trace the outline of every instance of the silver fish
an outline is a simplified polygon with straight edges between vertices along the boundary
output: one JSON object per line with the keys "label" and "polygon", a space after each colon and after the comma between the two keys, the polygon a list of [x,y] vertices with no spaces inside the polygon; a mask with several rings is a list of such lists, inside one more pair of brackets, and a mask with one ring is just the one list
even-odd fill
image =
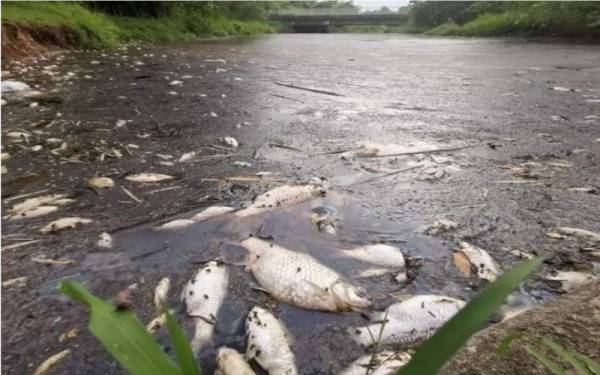
{"label": "silver fish", "polygon": [[491,282],[495,280],[497,276],[501,273],[501,269],[497,262],[484,250],[468,243],[464,241],[460,241],[460,247],[454,252],[454,260],[455,264],[464,275],[468,277],[470,276],[472,270],[475,270],[477,277]]}
{"label": "silver fish", "polygon": [[256,306],[249,313],[246,322],[246,330],[248,338],[246,355],[249,360],[253,359],[264,369],[271,375],[294,375],[298,374],[293,353],[290,348],[291,338],[285,327],[276,317],[266,310],[260,307]]}
{"label": "silver fish", "polygon": [[235,215],[239,217],[244,217],[262,213],[278,208],[295,205],[326,194],[326,190],[324,187],[315,185],[283,185],[270,190],[256,197],[251,205],[244,209],[236,212]]}
{"label": "silver fish", "polygon": [[348,256],[359,260],[395,270],[404,269],[406,264],[404,256],[402,252],[399,248],[393,246],[382,244],[375,244],[373,245],[363,246],[348,250],[342,250],[343,253]]}
{"label": "silver fish", "polygon": [[396,353],[391,351],[384,351],[379,353],[363,355],[350,364],[347,368],[342,371],[339,375],[391,375],[396,373],[399,369],[407,364],[411,358],[411,354],[404,352],[400,352]]}
{"label": "silver fish", "polygon": [[185,302],[187,314],[194,319],[195,327],[195,331],[194,336],[191,342],[192,349],[196,350],[209,344],[211,341],[218,312],[222,304],[227,293],[228,279],[228,272],[225,266],[221,263],[217,261],[210,261],[198,270],[196,274],[191,278],[185,286],[182,293],[181,298]]}
{"label": "silver fish", "polygon": [[217,358],[217,370],[214,375],[254,375],[255,373],[246,361],[243,355],[233,349],[226,347],[222,347],[218,349]]}
{"label": "silver fish", "polygon": [[247,269],[251,271],[261,286],[277,299],[290,304],[307,309],[327,311],[350,311],[370,307],[372,302],[364,289],[351,284],[335,271],[320,263],[308,254],[298,253],[257,238],[251,237],[240,244],[249,251]]}
{"label": "silver fish", "polygon": [[389,306],[385,312],[379,312],[371,314],[371,318],[380,322],[362,327],[349,329],[350,336],[361,345],[368,346],[375,344],[382,328],[383,319],[387,320],[381,334],[381,343],[385,345],[392,345],[402,347],[413,345],[429,337],[465,305],[464,301],[444,296],[430,295],[419,295]]}

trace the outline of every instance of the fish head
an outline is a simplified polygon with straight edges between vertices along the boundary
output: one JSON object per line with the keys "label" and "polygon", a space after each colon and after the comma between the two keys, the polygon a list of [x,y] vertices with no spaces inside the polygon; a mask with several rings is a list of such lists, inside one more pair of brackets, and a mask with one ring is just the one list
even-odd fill
{"label": "fish head", "polygon": [[331,289],[332,294],[340,311],[357,310],[372,307],[373,299],[368,296],[367,292],[364,288],[355,286],[344,282],[338,282],[333,285]]}
{"label": "fish head", "polygon": [[311,194],[316,197],[323,197],[325,196],[327,192],[327,187],[322,184],[313,184],[311,185],[307,185],[307,186],[310,190]]}
{"label": "fish head", "polygon": [[249,332],[252,326],[261,326],[263,321],[267,320],[270,312],[258,306],[254,306],[250,311],[247,316],[246,323],[246,331]]}
{"label": "fish head", "polygon": [[216,360],[217,364],[220,369],[231,368],[236,365],[238,361],[242,361],[241,356],[238,352],[233,349],[226,347],[220,347],[217,352],[217,356]]}

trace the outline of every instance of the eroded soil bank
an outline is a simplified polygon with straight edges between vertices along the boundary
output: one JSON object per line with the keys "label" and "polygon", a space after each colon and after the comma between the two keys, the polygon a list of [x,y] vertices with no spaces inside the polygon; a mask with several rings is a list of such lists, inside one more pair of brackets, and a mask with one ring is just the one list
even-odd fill
{"label": "eroded soil bank", "polygon": [[[600,66],[598,46],[481,39],[420,38],[386,35],[283,35],[152,48],[126,48],[111,52],[72,52],[3,65],[3,78],[22,80],[41,92],[28,96],[3,95],[2,151],[10,154],[2,180],[3,211],[27,198],[52,193],[65,193],[77,201],[36,219],[3,220],[3,281],[26,278],[2,288],[3,371],[10,375],[28,372],[50,355],[70,347],[72,353],[54,368],[56,373],[119,373],[119,367],[86,330],[84,308],[57,294],[56,285],[63,278],[77,279],[105,299],[134,284],[133,308],[146,323],[155,316],[151,298],[158,279],[171,277],[170,305],[178,307],[179,291],[202,261],[218,256],[238,261],[243,254],[236,242],[251,233],[273,237],[278,244],[310,254],[369,289],[381,308],[400,295],[434,293],[469,300],[479,289],[453,265],[452,254],[461,239],[484,249],[505,269],[532,253],[552,256],[514,297],[515,308],[529,307],[557,297],[561,286],[543,279],[554,270],[597,273],[597,243],[573,237],[556,238],[546,235],[562,225],[599,232]],[[302,374],[335,373],[364,351],[345,336],[346,326],[365,323],[360,314],[328,314],[294,309],[248,287],[255,281],[239,267],[231,271],[235,275],[217,342],[243,349],[243,316],[254,303],[271,308],[296,337],[294,349]],[[325,177],[331,186],[327,197],[244,221],[215,220],[174,232],[156,232],[156,226],[216,204],[240,206],[274,185],[309,181],[311,177]],[[360,266],[335,257],[337,249],[383,241],[400,247],[421,266],[410,266],[411,282],[398,284],[392,277],[356,279]],[[362,159],[354,152],[361,143],[398,152],[470,146],[453,152]],[[310,210],[322,205],[335,212],[337,235],[322,233],[309,221]],[[51,221],[69,215],[92,219],[92,223],[54,234],[41,234],[40,229]],[[143,172],[163,173],[175,178],[160,183],[139,184],[124,177]],[[84,182],[93,176],[108,176],[116,182],[114,188],[90,190]],[[424,230],[439,218],[458,222],[457,229],[436,233]],[[594,358],[600,356],[591,336],[573,344]],[[110,232],[115,244],[110,250],[95,247],[100,232]],[[221,140],[225,137],[235,137],[241,144],[234,150]],[[551,336],[568,344],[569,331]],[[208,353],[202,360],[210,369],[215,358]],[[188,152],[197,152],[189,162],[181,159]],[[76,328],[76,337],[60,336]]]}

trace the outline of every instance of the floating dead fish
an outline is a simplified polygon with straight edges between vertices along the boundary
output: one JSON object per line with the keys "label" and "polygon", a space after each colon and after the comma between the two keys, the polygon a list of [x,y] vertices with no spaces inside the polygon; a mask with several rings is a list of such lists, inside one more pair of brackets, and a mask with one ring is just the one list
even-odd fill
{"label": "floating dead fish", "polygon": [[598,189],[594,187],[586,186],[582,186],[584,187],[577,187],[569,188],[568,191],[576,192],[580,192],[592,194],[596,194],[598,193]]}
{"label": "floating dead fish", "polygon": [[251,167],[251,164],[247,162],[243,161],[234,161],[232,164],[233,166],[242,168],[246,168]]}
{"label": "floating dead fish", "polygon": [[163,224],[156,228],[156,230],[174,230],[183,228],[187,227],[196,223],[196,221],[189,219],[176,219]]}
{"label": "floating dead fish", "polygon": [[170,278],[166,277],[161,279],[157,285],[155,289],[153,302],[155,307],[159,310],[162,308],[162,304],[166,302],[168,292],[170,288]]}
{"label": "floating dead fish", "polygon": [[174,80],[169,83],[169,84],[173,86],[181,86],[183,85],[183,81],[178,80]]}
{"label": "floating dead fish", "polygon": [[317,226],[317,229],[322,232],[334,235],[336,234],[336,225],[334,220],[335,210],[331,208],[323,206],[316,207],[311,209],[310,220],[311,223]]}
{"label": "floating dead fish", "polygon": [[42,375],[49,371],[53,367],[70,354],[71,350],[67,349],[51,356],[44,361],[34,370],[33,375]]}
{"label": "floating dead fish", "polygon": [[57,232],[65,229],[74,228],[80,225],[91,223],[94,220],[78,217],[68,217],[59,219],[53,221],[41,228],[40,231],[45,234]]}
{"label": "floating dead fish", "polygon": [[152,173],[142,173],[138,174],[135,174],[124,177],[126,179],[133,182],[148,183],[165,181],[174,179],[174,177],[169,175],[164,174]]}
{"label": "floating dead fish", "polygon": [[545,235],[550,238],[560,240],[562,240],[566,238],[566,236],[559,233],[553,232],[547,232]]}
{"label": "floating dead fish", "polygon": [[225,137],[222,139],[223,143],[224,143],[234,148],[238,148],[239,147],[239,143],[235,138],[231,137]]}
{"label": "floating dead fish", "polygon": [[495,280],[497,276],[501,273],[501,269],[495,260],[484,250],[469,244],[467,242],[461,241],[460,246],[453,254],[454,262],[457,267],[466,278],[471,276],[473,271],[479,279],[483,279],[491,282]]}
{"label": "floating dead fish", "polygon": [[573,163],[572,163],[565,161],[550,161],[552,162],[547,162],[546,165],[548,166],[560,168],[569,168],[573,167]]}
{"label": "floating dead fish", "polygon": [[116,121],[115,126],[116,128],[120,128],[125,126],[127,123],[127,121],[123,119],[120,119]]}
{"label": "floating dead fish", "polygon": [[256,197],[253,203],[245,209],[236,212],[235,216],[243,217],[261,213],[274,209],[299,204],[319,196],[324,196],[326,193],[326,189],[320,186],[312,185],[298,185],[294,186],[290,185],[283,185],[270,190]]}
{"label": "floating dead fish", "polygon": [[212,218],[226,214],[235,210],[233,207],[223,206],[212,206],[205,209],[190,218],[195,222],[200,222],[208,220]]}
{"label": "floating dead fish", "polygon": [[96,177],[89,179],[86,183],[87,186],[93,189],[110,188],[114,187],[114,182],[111,178],[105,177]]}
{"label": "floating dead fish", "polygon": [[295,359],[290,347],[292,339],[285,327],[276,317],[266,310],[256,305],[248,314],[246,321],[246,330],[248,339],[246,353],[246,357],[250,360],[254,359],[257,363],[271,375],[297,375],[298,371],[295,363]]}
{"label": "floating dead fish", "polygon": [[245,359],[244,356],[235,350],[227,347],[220,347],[217,353],[217,371],[214,375],[255,375],[255,373]]}
{"label": "floating dead fish", "polygon": [[564,87],[556,86],[551,88],[553,89],[551,90],[561,92],[566,92],[573,91],[572,89]]}
{"label": "floating dead fish", "polygon": [[10,154],[6,152],[2,152],[0,155],[0,159],[1,161],[5,161],[10,159]]}
{"label": "floating dead fish", "polygon": [[580,239],[595,242],[600,242],[600,234],[590,231],[584,229],[568,227],[560,227],[556,230],[562,234],[576,237]]}
{"label": "floating dead fish", "polygon": [[12,93],[29,90],[32,88],[30,86],[23,82],[12,80],[2,80],[1,84],[1,88],[0,91],[3,93]]}
{"label": "floating dead fish", "polygon": [[26,286],[28,278],[26,277],[15,277],[17,278],[10,279],[2,282],[1,284],[2,288],[15,287],[21,287]]}
{"label": "floating dead fish", "polygon": [[382,244],[375,244],[373,245],[367,245],[348,250],[342,250],[342,253],[347,256],[366,262],[374,264],[388,268],[392,270],[397,270],[404,269],[406,264],[402,251],[398,248],[393,246]]}
{"label": "floating dead fish", "polygon": [[188,316],[192,318],[195,324],[195,332],[191,342],[192,348],[195,351],[211,343],[215,324],[217,319],[217,315],[227,293],[228,279],[228,272],[225,266],[221,262],[215,261],[210,261],[198,270],[185,286],[182,293],[181,298],[186,305],[186,309]]}
{"label": "floating dead fish", "polygon": [[455,222],[447,219],[438,219],[426,228],[424,232],[428,234],[435,234],[452,230],[456,229],[458,227],[458,223]]}
{"label": "floating dead fish", "polygon": [[391,351],[385,351],[374,354],[367,354],[362,356],[357,359],[338,375],[391,375],[397,373],[398,370],[409,362],[411,358],[410,354],[406,352],[400,352],[396,353]]}
{"label": "floating dead fish", "polygon": [[597,278],[594,275],[587,273],[572,271],[558,271],[551,275],[546,275],[545,279],[551,281],[557,281],[561,283],[561,291],[567,292],[578,286],[586,283]]}
{"label": "floating dead fish", "polygon": [[68,195],[60,194],[52,194],[31,198],[29,198],[22,202],[14,205],[10,210],[9,213],[12,214],[22,213],[36,208],[43,205],[52,205],[61,200],[65,199]]}
{"label": "floating dead fish", "polygon": [[[349,329],[350,336],[361,345],[370,346],[377,343],[381,331],[380,344],[401,347],[411,346],[433,335],[435,331],[459,311],[465,305],[463,301],[445,296],[429,295],[419,295],[389,306],[385,312],[378,312],[371,314],[371,319],[379,322],[367,326]],[[383,319],[388,319],[382,331]]]}
{"label": "floating dead fish", "polygon": [[39,256],[41,257],[35,257],[31,258],[32,261],[38,263],[42,264],[61,265],[66,265],[75,263],[73,260],[69,259],[54,259],[48,258],[44,256]]}
{"label": "floating dead fish", "polygon": [[189,152],[182,154],[178,161],[181,162],[186,162],[191,160],[195,158],[197,154],[196,150],[191,152]]}
{"label": "floating dead fish", "polygon": [[322,264],[309,255],[288,250],[282,247],[257,238],[251,237],[240,244],[248,250],[247,263],[247,270],[251,271],[261,286],[278,300],[307,309],[327,311],[351,311],[370,307],[372,302],[363,288],[357,287],[349,283],[337,272]]}
{"label": "floating dead fish", "polygon": [[21,212],[16,213],[12,215],[6,216],[11,220],[15,220],[29,218],[33,218],[49,214],[58,210],[58,206],[39,206],[29,210]]}
{"label": "floating dead fish", "polygon": [[99,238],[97,242],[96,241],[96,246],[100,248],[106,248],[104,249],[112,248],[113,244],[113,240],[111,235],[107,232],[103,232],[99,234]]}

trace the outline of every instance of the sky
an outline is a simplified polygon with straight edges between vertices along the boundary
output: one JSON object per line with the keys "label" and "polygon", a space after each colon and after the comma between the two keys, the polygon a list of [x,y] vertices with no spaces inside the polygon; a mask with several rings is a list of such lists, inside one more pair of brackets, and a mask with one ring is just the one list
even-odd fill
{"label": "sky", "polygon": [[379,9],[383,6],[386,6],[391,9],[396,9],[402,6],[408,5],[409,0],[353,0],[353,4],[354,4],[363,8]]}

